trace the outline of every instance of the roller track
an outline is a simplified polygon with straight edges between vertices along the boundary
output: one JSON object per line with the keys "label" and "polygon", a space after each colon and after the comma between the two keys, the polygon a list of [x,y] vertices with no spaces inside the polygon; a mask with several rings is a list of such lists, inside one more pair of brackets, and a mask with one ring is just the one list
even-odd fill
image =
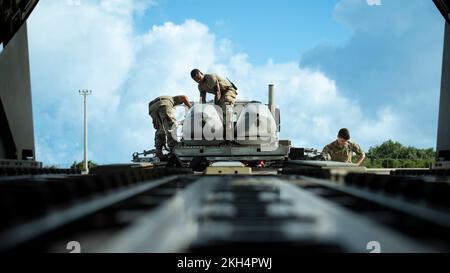
{"label": "roller track", "polygon": [[446,252],[450,250],[450,220],[448,175],[405,174],[395,173],[389,176],[383,175],[352,173],[345,175],[337,175],[327,170],[294,166],[286,167],[277,175],[229,176],[206,176],[194,174],[190,169],[176,168],[128,168],[100,171],[93,175],[43,175],[4,177],[0,179],[0,207],[2,218],[0,229],[0,251],[53,252],[69,252],[66,248],[68,241],[80,242],[82,252],[195,252],[240,251],[368,252],[366,245],[374,240],[380,244],[382,252]]}

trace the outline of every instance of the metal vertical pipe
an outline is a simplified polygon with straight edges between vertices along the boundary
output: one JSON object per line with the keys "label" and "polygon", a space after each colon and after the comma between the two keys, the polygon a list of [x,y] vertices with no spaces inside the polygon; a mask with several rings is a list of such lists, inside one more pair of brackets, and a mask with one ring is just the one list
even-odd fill
{"label": "metal vertical pipe", "polygon": [[275,105],[274,88],[274,84],[269,84],[269,91],[268,96],[269,96],[268,100],[269,100],[268,106],[270,111],[275,118]]}
{"label": "metal vertical pipe", "polygon": [[79,93],[83,96],[84,108],[84,169],[83,173],[86,174],[90,173],[89,172],[88,163],[88,137],[87,118],[87,96],[91,94],[93,92],[90,90],[80,90]]}
{"label": "metal vertical pipe", "polygon": [[85,171],[87,175],[89,173],[88,162],[88,157],[87,153],[88,147],[87,149],[88,142],[87,129],[88,131],[87,124],[87,99],[86,101],[87,94],[84,94],[84,155]]}

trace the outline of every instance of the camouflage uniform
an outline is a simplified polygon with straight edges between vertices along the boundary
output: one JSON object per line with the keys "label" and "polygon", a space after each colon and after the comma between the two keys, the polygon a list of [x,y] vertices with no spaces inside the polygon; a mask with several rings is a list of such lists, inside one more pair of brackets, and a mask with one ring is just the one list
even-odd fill
{"label": "camouflage uniform", "polygon": [[169,148],[173,148],[178,142],[173,138],[171,134],[172,130],[176,129],[176,118],[174,110],[174,107],[183,103],[179,96],[172,97],[170,96],[161,96],[149,103],[149,114],[152,118],[154,129],[156,129],[155,136],[155,140],[154,138],[156,148],[162,148],[166,143],[166,137]]}
{"label": "camouflage uniform", "polygon": [[198,88],[201,93],[208,93],[215,94],[214,87],[219,83],[221,93],[221,97],[218,104],[222,109],[223,116],[226,112],[226,106],[234,106],[236,99],[237,93],[233,86],[229,81],[222,78],[215,74],[205,74],[203,80],[198,84]]}
{"label": "camouflage uniform", "polygon": [[347,141],[347,142],[344,146],[340,147],[338,142],[337,140],[325,146],[322,152],[324,157],[326,160],[330,160],[349,163],[352,163],[352,156],[353,152],[357,154],[360,157],[364,155],[363,151],[359,145],[350,141]]}

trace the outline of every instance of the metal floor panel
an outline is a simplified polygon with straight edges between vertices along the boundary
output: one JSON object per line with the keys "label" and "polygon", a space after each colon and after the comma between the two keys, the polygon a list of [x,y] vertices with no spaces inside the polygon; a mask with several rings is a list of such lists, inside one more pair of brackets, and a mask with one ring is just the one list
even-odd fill
{"label": "metal floor panel", "polygon": [[[446,252],[450,250],[450,211],[445,199],[440,196],[448,191],[445,183],[407,176],[352,173],[332,175],[330,170],[304,168],[282,169],[280,175],[274,170],[266,171],[255,168],[254,175],[231,176],[205,176],[193,173],[188,169],[162,168],[105,169],[97,174],[88,176],[72,175],[49,175],[10,177],[0,180],[1,210],[4,220],[0,229],[0,243],[3,251],[59,252],[67,253],[66,244],[73,241],[79,242],[83,252],[176,252],[257,251],[338,252],[367,253],[368,244],[375,242],[379,244],[382,252]],[[29,200],[27,205],[22,200]]]}

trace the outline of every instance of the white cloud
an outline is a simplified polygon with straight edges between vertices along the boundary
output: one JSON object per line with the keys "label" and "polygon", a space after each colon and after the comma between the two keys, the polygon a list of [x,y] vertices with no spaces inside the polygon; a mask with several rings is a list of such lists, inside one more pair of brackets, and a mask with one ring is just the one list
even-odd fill
{"label": "white cloud", "polygon": [[[391,126],[383,132],[378,130],[374,137],[365,133],[362,140],[372,145],[377,143],[373,140],[383,133],[385,139],[393,138],[403,144],[424,148],[435,146],[442,59],[443,33],[443,24],[434,4],[430,1],[412,0],[406,5],[403,1],[383,0],[382,6],[375,8],[368,6],[365,1],[355,0],[341,0],[336,4],[333,16],[352,31],[346,43],[339,45],[319,45],[303,54],[301,60],[301,67],[318,68],[328,77],[334,80],[339,88],[341,94],[358,102],[366,117],[370,120],[383,119],[385,124],[390,121],[385,118],[393,114],[398,118],[397,126]],[[366,122],[358,127],[368,126]],[[370,131],[376,131],[373,127]]]}
{"label": "white cloud", "polygon": [[367,0],[367,4],[370,6],[376,6],[374,5],[378,6],[381,5],[381,0]]}
{"label": "white cloud", "polygon": [[249,62],[247,53],[234,52],[231,40],[218,40],[206,25],[194,20],[188,20],[181,24],[167,23],[149,28],[147,33],[138,36],[133,30],[132,12],[142,9],[141,1],[103,1],[99,4],[85,4],[72,8],[49,1],[41,1],[29,22],[30,44],[37,151],[38,159],[50,164],[81,160],[82,134],[82,101],[76,90],[83,88],[93,89],[93,95],[89,98],[90,130],[90,158],[99,163],[128,162],[133,152],[152,148],[154,131],[148,114],[147,103],[156,96],[186,93],[191,99],[198,100],[198,91],[189,74],[193,67],[227,76],[237,84],[240,98],[267,101],[267,85],[274,82],[277,92],[277,102],[282,114],[282,137],[292,140],[295,145],[320,148],[332,140],[340,127],[356,128],[351,131],[364,145],[378,143],[385,140],[386,133],[397,132],[394,125],[400,120],[390,108],[381,109],[377,117],[370,119],[364,115],[357,101],[343,96],[334,82],[319,71],[299,67],[297,61],[278,63],[269,59],[265,65],[255,65]]}
{"label": "white cloud", "polygon": [[66,0],[66,4],[69,6],[80,6],[81,4],[81,0]]}
{"label": "white cloud", "polygon": [[157,5],[157,2],[153,0],[100,0],[100,7],[109,12],[115,13],[119,15],[124,15],[129,16],[134,14],[132,13],[137,13],[141,15],[151,6]]}

